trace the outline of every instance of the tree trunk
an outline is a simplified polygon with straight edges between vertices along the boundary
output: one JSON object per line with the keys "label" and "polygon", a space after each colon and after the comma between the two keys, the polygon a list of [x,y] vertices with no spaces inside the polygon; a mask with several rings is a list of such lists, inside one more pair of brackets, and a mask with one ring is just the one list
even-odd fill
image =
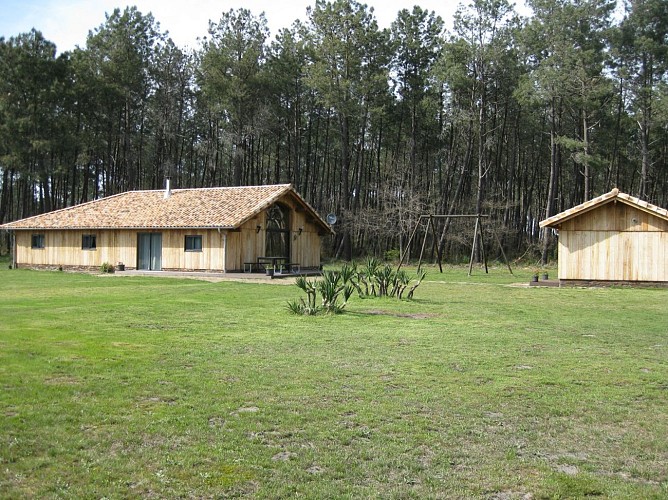
{"label": "tree trunk", "polygon": [[[558,129],[557,126],[557,113],[555,100],[553,99],[551,105],[550,145],[551,150],[550,155],[550,172],[546,208],[546,213],[545,218],[551,217],[554,212],[555,203],[557,192],[559,164],[557,138]],[[546,228],[543,237],[543,243],[541,255],[541,262],[544,266],[548,261],[548,254],[551,241],[551,233],[550,229]]]}

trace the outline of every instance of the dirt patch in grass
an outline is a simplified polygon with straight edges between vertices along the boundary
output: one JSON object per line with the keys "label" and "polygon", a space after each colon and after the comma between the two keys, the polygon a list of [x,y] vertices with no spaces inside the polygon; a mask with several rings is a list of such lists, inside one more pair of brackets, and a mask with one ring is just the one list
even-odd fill
{"label": "dirt patch in grass", "polygon": [[157,403],[162,404],[166,404],[172,406],[176,404],[176,398],[166,397],[152,396],[150,397],[140,398],[138,402],[140,404],[153,404]]}
{"label": "dirt patch in grass", "polygon": [[246,407],[241,407],[237,409],[237,410],[230,413],[230,415],[235,416],[239,416],[240,414],[247,413],[255,413],[259,411],[259,408],[255,406],[250,406]]}
{"label": "dirt patch in grass", "polygon": [[48,377],[44,379],[44,383],[48,385],[77,385],[81,382],[78,378],[70,376],[54,376],[52,377]]}
{"label": "dirt patch in grass", "polygon": [[208,423],[210,427],[224,427],[226,423],[225,419],[215,416],[209,418]]}
{"label": "dirt patch in grass", "polygon": [[362,313],[368,315],[380,315],[421,320],[437,317],[437,315],[432,313],[401,313],[392,311],[380,310],[373,310]]}
{"label": "dirt patch in grass", "polygon": [[8,418],[17,416],[20,414],[19,413],[15,408],[11,407],[9,408],[7,408],[4,413],[4,416]]}
{"label": "dirt patch in grass", "polygon": [[288,451],[284,451],[277,454],[272,457],[273,462],[274,461],[288,461],[292,459],[294,457],[296,457],[296,454]]}

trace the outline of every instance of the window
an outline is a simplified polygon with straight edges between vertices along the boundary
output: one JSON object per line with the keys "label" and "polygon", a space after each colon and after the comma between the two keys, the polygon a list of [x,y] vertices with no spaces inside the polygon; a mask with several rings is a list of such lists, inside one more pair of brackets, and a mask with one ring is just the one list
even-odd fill
{"label": "window", "polygon": [[96,248],[96,235],[92,234],[84,234],[82,237],[82,249],[85,250],[95,250]]}
{"label": "window", "polygon": [[44,249],[45,247],[45,241],[44,234],[33,234],[31,240],[31,248],[34,249]]}
{"label": "window", "polygon": [[266,212],[266,233],[265,256],[284,257],[290,261],[290,208],[277,203],[271,206]]}
{"label": "window", "polygon": [[202,251],[202,236],[200,235],[185,236],[185,251],[200,252]]}

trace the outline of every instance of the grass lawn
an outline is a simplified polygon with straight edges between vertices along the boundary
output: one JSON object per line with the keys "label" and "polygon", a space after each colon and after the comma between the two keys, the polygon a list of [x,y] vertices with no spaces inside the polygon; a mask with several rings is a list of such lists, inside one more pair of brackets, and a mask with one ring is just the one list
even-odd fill
{"label": "grass lawn", "polygon": [[432,270],[412,301],[353,298],[342,316],[296,317],[287,312],[286,301],[301,296],[296,286],[8,270],[4,261],[0,273],[0,498],[226,497],[393,498],[668,498],[668,290],[527,288],[508,285],[529,280],[529,269],[512,276],[502,267],[468,278],[466,267]]}

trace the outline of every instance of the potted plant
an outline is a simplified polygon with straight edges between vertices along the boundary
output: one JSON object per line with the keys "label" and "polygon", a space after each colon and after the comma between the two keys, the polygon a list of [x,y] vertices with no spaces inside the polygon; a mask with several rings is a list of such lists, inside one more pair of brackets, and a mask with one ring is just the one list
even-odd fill
{"label": "potted plant", "polygon": [[534,269],[531,281],[534,282],[538,282],[539,274],[540,270],[538,269]]}
{"label": "potted plant", "polygon": [[544,280],[548,280],[549,276],[548,272],[545,269],[542,274],[542,279]]}

